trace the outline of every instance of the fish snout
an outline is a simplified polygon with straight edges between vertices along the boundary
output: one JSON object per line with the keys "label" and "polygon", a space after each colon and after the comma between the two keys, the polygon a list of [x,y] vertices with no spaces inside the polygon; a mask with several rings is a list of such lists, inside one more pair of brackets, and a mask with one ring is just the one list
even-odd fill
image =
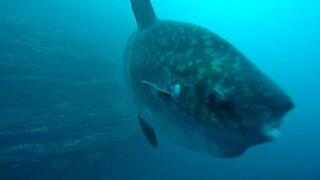
{"label": "fish snout", "polygon": [[271,110],[272,112],[272,116],[267,123],[263,125],[263,131],[262,131],[264,135],[268,140],[268,141],[277,139],[281,136],[280,129],[285,121],[285,116],[290,110],[294,108],[294,104],[292,100],[288,97],[287,96],[283,96],[281,99],[277,99],[277,101],[274,101],[274,105],[273,105]]}
{"label": "fish snout", "polygon": [[278,119],[279,118],[283,118],[288,112],[294,108],[294,104],[291,98],[289,97],[284,97],[280,99],[274,104],[273,111],[274,118]]}

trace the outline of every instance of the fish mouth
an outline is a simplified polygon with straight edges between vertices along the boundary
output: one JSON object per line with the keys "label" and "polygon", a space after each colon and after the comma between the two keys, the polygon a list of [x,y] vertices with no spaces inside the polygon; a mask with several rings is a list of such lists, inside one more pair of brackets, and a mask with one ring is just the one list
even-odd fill
{"label": "fish mouth", "polygon": [[277,139],[281,137],[281,133],[280,130],[284,122],[284,119],[283,119],[276,121],[263,127],[263,131],[262,129],[263,134],[268,140],[272,141]]}

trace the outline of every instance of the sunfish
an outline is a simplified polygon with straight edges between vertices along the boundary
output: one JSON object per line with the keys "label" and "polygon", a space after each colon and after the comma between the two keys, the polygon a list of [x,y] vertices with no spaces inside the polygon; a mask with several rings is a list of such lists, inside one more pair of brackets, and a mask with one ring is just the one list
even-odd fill
{"label": "sunfish", "polygon": [[283,123],[285,114],[294,107],[292,100],[278,85],[262,72],[232,45],[218,35],[205,28],[192,24],[174,21],[159,20],[156,16],[152,6],[150,0],[131,0],[131,4],[138,27],[128,40],[124,54],[124,69],[130,93],[137,107],[138,120],[145,136],[150,144],[154,147],[158,147],[157,132],[173,141],[177,144],[192,150],[207,153],[212,156],[228,158],[242,155],[249,147],[277,139],[280,135],[279,129]]}

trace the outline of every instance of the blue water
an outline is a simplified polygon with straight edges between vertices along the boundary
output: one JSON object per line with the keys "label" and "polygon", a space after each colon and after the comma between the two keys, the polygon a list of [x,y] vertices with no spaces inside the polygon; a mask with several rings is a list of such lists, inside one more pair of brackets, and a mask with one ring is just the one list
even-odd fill
{"label": "blue water", "polygon": [[319,58],[320,46],[320,3],[315,0],[262,0],[258,1],[244,0],[186,0],[154,1],[153,4],[159,18],[176,20],[194,23],[208,28],[224,37],[250,58],[253,62],[283,87],[293,99],[296,105],[295,109],[287,115],[288,120],[282,129],[282,137],[277,141],[251,148],[242,157],[231,159],[221,159],[190,151],[175,145],[164,137],[159,136],[159,149],[151,149],[139,129],[131,100],[127,93],[122,70],[122,54],[128,37],[136,28],[134,17],[131,11],[129,0],[115,1],[90,0],[0,0],[0,179],[48,180],[55,179],[95,179],[99,180],[114,179],[150,179],[161,180],[165,179],[268,180],[288,179],[293,180],[320,180],[320,130],[319,114],[320,88]]}

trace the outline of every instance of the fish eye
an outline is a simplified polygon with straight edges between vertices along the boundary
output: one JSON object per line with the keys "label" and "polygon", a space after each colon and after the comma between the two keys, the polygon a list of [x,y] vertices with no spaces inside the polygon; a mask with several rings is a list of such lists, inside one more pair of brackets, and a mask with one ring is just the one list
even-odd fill
{"label": "fish eye", "polygon": [[212,103],[218,104],[223,101],[223,96],[220,92],[216,91],[213,91],[209,93],[208,96],[208,100],[211,104]]}
{"label": "fish eye", "polygon": [[209,93],[208,97],[210,102],[215,103],[217,101],[218,97],[217,98],[217,93]]}
{"label": "fish eye", "polygon": [[216,106],[223,102],[223,98],[224,99],[222,94],[216,91],[215,91],[208,93],[208,101],[207,101],[209,106],[211,107]]}

